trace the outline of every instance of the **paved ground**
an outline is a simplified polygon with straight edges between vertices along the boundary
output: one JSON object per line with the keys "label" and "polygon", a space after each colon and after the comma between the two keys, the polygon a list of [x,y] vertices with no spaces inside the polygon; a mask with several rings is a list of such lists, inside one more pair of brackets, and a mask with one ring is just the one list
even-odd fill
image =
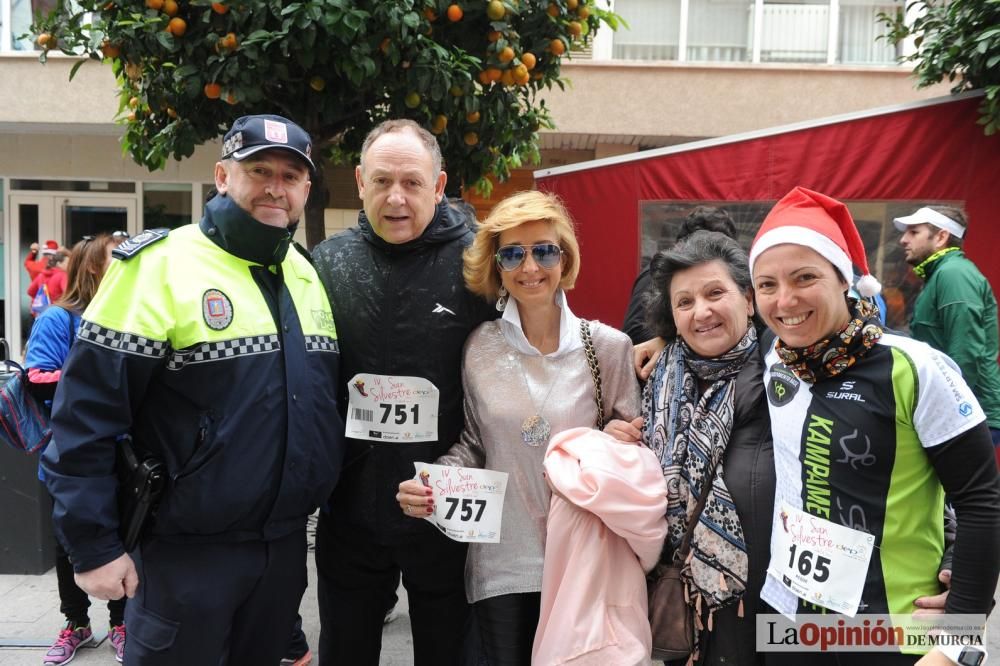
{"label": "paved ground", "polygon": [[[0,575],[0,666],[40,666],[45,650],[56,634],[63,621],[59,608],[55,569],[43,575]],[[405,591],[401,589],[396,620],[385,626],[380,666],[407,666],[412,664],[412,649]],[[319,630],[315,588],[308,587],[301,608],[304,629],[311,645],[315,645]],[[73,662],[73,666],[79,666],[103,664],[109,666],[116,664],[110,646],[105,642],[92,649],[82,649]],[[989,648],[994,661],[1000,662],[1000,612],[993,614],[988,627]],[[107,609],[102,603],[91,608],[92,623],[95,628],[107,626]],[[33,641],[45,647],[2,647],[15,642],[29,643]],[[315,569],[311,553],[309,560],[309,581],[315,581]]]}

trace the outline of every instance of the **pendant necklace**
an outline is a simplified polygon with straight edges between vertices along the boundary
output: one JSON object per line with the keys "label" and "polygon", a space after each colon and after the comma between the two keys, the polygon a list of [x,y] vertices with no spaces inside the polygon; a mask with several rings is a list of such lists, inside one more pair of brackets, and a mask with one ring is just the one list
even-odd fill
{"label": "pendant necklace", "polygon": [[[558,375],[553,379],[540,407],[536,407],[523,362],[519,356],[518,360],[528,395],[535,413],[525,418],[521,426],[521,432],[523,443],[530,447],[537,447],[547,443],[551,434],[551,427],[549,423],[541,414],[558,379]],[[542,357],[543,363],[546,358]]]}

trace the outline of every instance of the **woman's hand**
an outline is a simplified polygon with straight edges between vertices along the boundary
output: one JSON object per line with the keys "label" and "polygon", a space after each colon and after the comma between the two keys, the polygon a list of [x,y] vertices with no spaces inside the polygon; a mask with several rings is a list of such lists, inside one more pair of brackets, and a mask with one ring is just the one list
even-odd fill
{"label": "woman's hand", "polygon": [[644,421],[642,417],[639,417],[630,422],[618,419],[614,419],[608,422],[604,428],[604,432],[623,442],[630,443],[639,443],[641,440],[641,429]]}
{"label": "woman's hand", "polygon": [[634,367],[636,374],[641,381],[645,381],[650,375],[658,360],[660,355],[665,347],[666,341],[661,337],[656,337],[634,346],[633,351],[633,357]]}
{"label": "woman's hand", "polygon": [[945,591],[937,595],[920,597],[913,602],[917,609],[913,614],[915,616],[922,616],[938,614],[944,614],[947,598],[950,590],[951,576],[951,569],[943,569],[938,576],[938,580],[946,587]]}
{"label": "woman's hand", "polygon": [[399,491],[396,496],[397,501],[405,514],[415,518],[423,518],[433,513],[434,501],[432,495],[432,489],[415,480],[408,480],[399,484]]}

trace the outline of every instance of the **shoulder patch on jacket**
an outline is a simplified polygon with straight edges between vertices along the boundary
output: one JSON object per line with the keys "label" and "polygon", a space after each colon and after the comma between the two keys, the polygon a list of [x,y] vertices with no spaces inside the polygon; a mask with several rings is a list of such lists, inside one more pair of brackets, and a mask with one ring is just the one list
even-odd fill
{"label": "shoulder patch on jacket", "polygon": [[158,228],[156,229],[146,230],[139,234],[127,240],[112,250],[112,256],[118,259],[127,260],[134,256],[150,245],[167,237],[170,231],[170,228]]}

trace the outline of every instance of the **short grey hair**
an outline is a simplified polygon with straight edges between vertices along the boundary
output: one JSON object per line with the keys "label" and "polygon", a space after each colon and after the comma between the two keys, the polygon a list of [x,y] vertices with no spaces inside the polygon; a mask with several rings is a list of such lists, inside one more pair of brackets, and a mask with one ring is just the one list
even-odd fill
{"label": "short grey hair", "polygon": [[670,287],[674,275],[683,270],[716,260],[722,261],[726,266],[730,276],[743,293],[749,292],[752,282],[747,254],[736,241],[722,233],[710,231],[696,231],[674,246],[655,255],[650,264],[652,287],[651,298],[647,312],[647,325],[655,334],[669,341],[677,337],[677,332],[670,299]]}
{"label": "short grey hair", "polygon": [[410,131],[418,138],[430,154],[435,178],[442,169],[443,159],[439,144],[433,135],[414,121],[409,119],[395,119],[382,122],[368,133],[362,145],[360,160],[361,171],[364,172],[365,157],[372,144],[381,137],[389,133]]}

